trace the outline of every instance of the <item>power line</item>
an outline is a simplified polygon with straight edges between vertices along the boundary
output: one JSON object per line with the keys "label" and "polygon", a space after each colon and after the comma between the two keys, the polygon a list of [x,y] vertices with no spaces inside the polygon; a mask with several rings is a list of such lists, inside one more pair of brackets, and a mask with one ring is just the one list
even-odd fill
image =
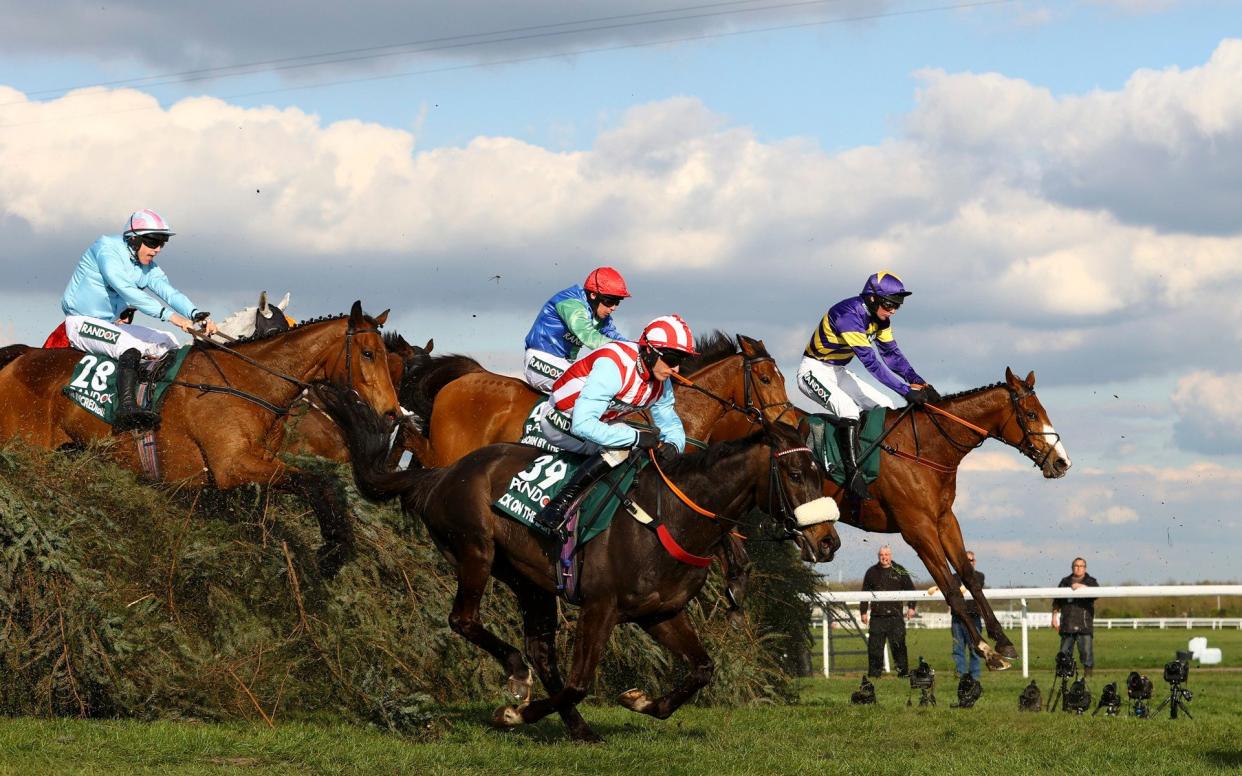
{"label": "power line", "polygon": [[[574,55],[590,54],[749,35],[778,31],[909,16],[1010,4],[1018,0],[976,0],[970,2],[836,18],[715,33],[703,33],[695,35],[575,50]],[[218,98],[226,100],[276,94],[335,86],[395,79],[559,58],[566,56],[566,51],[552,54],[542,54],[378,75],[324,81],[298,86],[292,86],[223,95]],[[157,106],[103,111],[56,117],[21,123],[0,125],[0,130],[80,118],[157,110]],[[790,7],[842,1],[838,0],[806,0],[803,2],[787,3],[780,7]],[[492,43],[524,39],[519,37],[487,42]],[[19,104],[27,103],[7,103],[0,106]],[[693,17],[678,17],[677,21]]]}

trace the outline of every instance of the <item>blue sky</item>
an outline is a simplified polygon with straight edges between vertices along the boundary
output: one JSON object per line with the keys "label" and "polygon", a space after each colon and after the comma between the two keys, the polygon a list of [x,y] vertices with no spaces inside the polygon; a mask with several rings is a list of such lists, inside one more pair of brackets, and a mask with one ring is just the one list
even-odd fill
{"label": "blue sky", "polygon": [[[542,300],[603,262],[622,268],[636,294],[618,315],[629,330],[664,312],[681,311],[698,331],[719,328],[763,337],[791,378],[807,336],[826,306],[856,291],[870,271],[895,269],[917,293],[898,318],[898,337],[913,363],[945,390],[996,382],[1006,367],[1038,373],[1040,393],[1076,464],[1067,479],[1046,483],[1014,452],[990,446],[967,461],[957,506],[966,537],[993,583],[1035,584],[1059,578],[1079,553],[1105,581],[1239,579],[1242,416],[1231,397],[1242,371],[1242,246],[1236,214],[1242,206],[1242,26],[1236,3],[1163,0],[1023,1],[953,9],[936,2],[677,3],[637,0],[577,6],[578,18],[646,14],[645,19],[759,9],[639,26],[590,25],[574,34],[159,86],[105,87],[68,96],[43,90],[569,21],[564,4],[531,0],[464,4],[360,2],[348,8],[229,1],[213,4],[7,5],[0,43],[0,234],[6,241],[0,341],[37,341],[58,322],[57,300],[77,254],[141,206],[163,211],[180,233],[160,262],[199,305],[223,312],[250,304],[258,290],[292,291],[295,316],[336,313],[360,296],[370,308],[393,307],[396,328],[443,351],[471,352],[499,371],[516,371],[524,329]],[[846,529],[842,573],[859,576],[885,538]],[[919,565],[896,536],[897,561]]]}

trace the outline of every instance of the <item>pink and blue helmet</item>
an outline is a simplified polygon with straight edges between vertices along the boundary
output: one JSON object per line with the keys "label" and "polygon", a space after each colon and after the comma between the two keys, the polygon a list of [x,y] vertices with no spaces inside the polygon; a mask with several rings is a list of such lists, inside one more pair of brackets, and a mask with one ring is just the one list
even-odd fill
{"label": "pink and blue helmet", "polygon": [[870,276],[867,280],[861,293],[864,296],[873,295],[877,297],[901,301],[904,297],[909,296],[912,292],[906,290],[900,278],[891,272],[881,271]]}
{"label": "pink and blue helmet", "polygon": [[160,215],[149,209],[145,209],[132,213],[122,234],[126,238],[151,234],[160,234],[171,237],[175,234],[167,223]]}

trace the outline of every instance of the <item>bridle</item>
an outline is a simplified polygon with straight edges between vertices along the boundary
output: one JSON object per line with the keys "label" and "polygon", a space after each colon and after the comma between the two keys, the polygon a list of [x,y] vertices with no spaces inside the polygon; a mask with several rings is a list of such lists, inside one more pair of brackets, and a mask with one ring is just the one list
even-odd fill
{"label": "bridle", "polygon": [[739,406],[734,400],[719,395],[698,385],[687,377],[675,372],[671,375],[675,382],[705,395],[722,405],[727,412],[735,411],[741,414],[753,425],[761,424],[767,410],[774,407],[781,407],[781,411],[772,422],[778,421],[786,413],[796,408],[788,399],[758,405],[754,400],[757,390],[754,386],[755,379],[753,373],[756,365],[767,362],[776,362],[771,355],[749,356],[744,351],[739,354],[743,361],[743,405]]}
{"label": "bridle", "polygon": [[[252,403],[278,416],[288,415],[301,394],[296,395],[287,405],[278,405],[251,393],[235,388],[228,384],[228,379],[210,354],[204,350],[206,356],[226,385],[220,385],[175,381],[169,384],[194,389],[204,394],[211,393],[230,395]],[[232,356],[260,370],[299,388],[304,392],[313,388],[312,384],[268,366],[234,349],[215,341],[198,331],[191,331],[192,336],[198,342]],[[356,328],[350,320],[342,349],[345,360],[347,390],[353,391],[352,376],[352,339],[356,334],[378,333],[381,327],[378,323],[367,328]],[[339,353],[334,361],[340,361]]]}

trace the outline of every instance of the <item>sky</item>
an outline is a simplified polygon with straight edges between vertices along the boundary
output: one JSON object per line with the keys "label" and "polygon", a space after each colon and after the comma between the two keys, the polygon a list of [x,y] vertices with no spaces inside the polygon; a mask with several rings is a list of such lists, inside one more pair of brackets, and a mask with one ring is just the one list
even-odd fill
{"label": "sky", "polygon": [[[991,585],[1054,585],[1080,554],[1102,584],[1242,580],[1242,410],[1235,396],[1242,371],[1242,17],[1235,2],[1148,0],[941,2],[934,0],[499,2],[242,3],[0,2],[0,241],[0,342],[38,342],[60,322],[59,299],[78,256],[98,235],[118,233],[130,211],[155,208],[179,233],[158,259],[176,286],[217,317],[255,302],[259,291],[291,292],[294,317],[342,313],[357,298],[373,313],[391,307],[390,327],[441,352],[467,352],[498,372],[518,372],[526,329],[545,299],[605,263],[623,271],[633,295],[616,314],[621,329],[636,334],[650,318],[676,311],[700,334],[716,329],[762,338],[792,384],[801,352],[823,312],[881,269],[898,273],[914,293],[893,320],[897,339],[914,366],[944,393],[998,382],[1007,368],[1037,374],[1037,390],[1075,465],[1063,480],[1045,480],[1015,451],[992,441],[963,461],[955,511]],[[922,568],[902,539],[842,528],[843,552],[824,574],[857,579],[888,541],[899,564]]]}

